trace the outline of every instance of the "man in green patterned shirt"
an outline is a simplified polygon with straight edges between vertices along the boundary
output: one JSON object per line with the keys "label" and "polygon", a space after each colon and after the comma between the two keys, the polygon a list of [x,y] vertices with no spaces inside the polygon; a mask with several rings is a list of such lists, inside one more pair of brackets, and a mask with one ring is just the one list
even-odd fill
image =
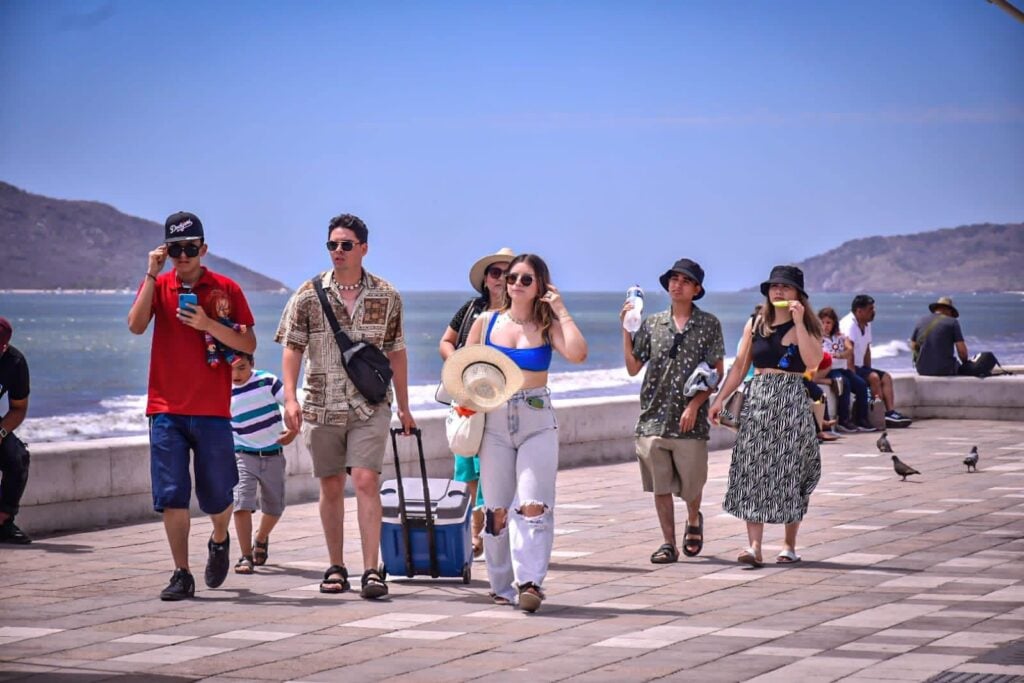
{"label": "man in green patterned shirt", "polygon": [[[633,377],[647,364],[641,391],[641,412],[636,428],[636,448],[644,491],[652,492],[665,544],[651,555],[652,564],[677,562],[679,552],[676,539],[673,493],[686,502],[688,516],[682,551],[689,557],[697,556],[703,548],[703,516],[700,510],[703,488],[707,480],[708,444],[710,426],[707,419],[709,388],[688,397],[683,394],[686,382],[702,362],[715,369],[719,377],[723,375],[724,342],[719,319],[695,306],[694,301],[704,296],[704,271],[697,262],[682,258],[659,278],[671,299],[670,309],[646,318],[634,338],[623,329],[624,358],[627,370]],[[627,302],[620,313],[621,318],[632,306]]]}

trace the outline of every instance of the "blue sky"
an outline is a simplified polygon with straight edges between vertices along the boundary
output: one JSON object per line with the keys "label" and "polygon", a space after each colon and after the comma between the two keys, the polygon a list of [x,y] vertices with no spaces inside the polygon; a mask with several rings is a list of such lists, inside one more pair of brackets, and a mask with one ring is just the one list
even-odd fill
{"label": "blue sky", "polygon": [[550,263],[555,283],[568,290],[623,290],[635,281],[654,289],[658,274],[682,255],[705,265],[708,289],[729,290],[759,282],[774,263],[797,261],[859,236],[906,233],[970,223],[1024,221],[1024,26],[985,0],[816,2],[200,2],[5,0],[0,9],[0,179],[41,195],[108,202],[124,212],[160,221],[176,209],[194,210],[205,222],[212,250],[293,285],[329,263],[322,246],[329,216],[345,211],[361,215],[371,228],[367,267],[405,289],[464,290],[470,262],[502,245],[540,254]]}

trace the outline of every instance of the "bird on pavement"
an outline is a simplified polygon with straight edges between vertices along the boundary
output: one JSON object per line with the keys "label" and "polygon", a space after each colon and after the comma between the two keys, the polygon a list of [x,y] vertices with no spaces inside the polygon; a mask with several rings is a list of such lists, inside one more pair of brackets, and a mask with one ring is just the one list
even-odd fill
{"label": "bird on pavement", "polygon": [[896,473],[902,477],[901,481],[906,481],[906,477],[912,475],[916,474],[920,475],[920,472],[900,460],[896,455],[892,455],[893,466]]}
{"label": "bird on pavement", "polygon": [[881,453],[893,453],[893,450],[887,438],[887,431],[883,431],[883,432],[876,442],[876,446]]}
{"label": "bird on pavement", "polygon": [[970,452],[963,462],[967,467],[967,472],[977,471],[977,464],[979,460],[979,455],[977,446],[973,446]]}

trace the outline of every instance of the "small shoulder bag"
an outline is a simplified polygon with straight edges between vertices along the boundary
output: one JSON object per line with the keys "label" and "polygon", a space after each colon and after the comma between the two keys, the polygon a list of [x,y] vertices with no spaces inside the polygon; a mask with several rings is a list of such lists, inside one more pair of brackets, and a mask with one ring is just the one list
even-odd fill
{"label": "small shoulder bag", "polygon": [[371,403],[376,404],[383,402],[386,398],[393,374],[389,359],[377,346],[366,342],[353,342],[342,330],[330,305],[319,277],[314,277],[312,282],[326,317],[333,332],[334,338],[341,352],[343,366],[356,389]]}

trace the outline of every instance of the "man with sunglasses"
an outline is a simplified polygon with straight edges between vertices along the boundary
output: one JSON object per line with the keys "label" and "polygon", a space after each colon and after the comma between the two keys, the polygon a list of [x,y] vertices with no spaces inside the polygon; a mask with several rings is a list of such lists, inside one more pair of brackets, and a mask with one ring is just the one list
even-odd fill
{"label": "man with sunglasses", "polygon": [[[199,508],[211,517],[214,529],[207,545],[206,585],[214,589],[222,584],[228,574],[230,545],[228,526],[232,514],[233,490],[238,480],[231,423],[231,367],[225,363],[207,363],[205,333],[234,350],[251,354],[256,346],[252,314],[241,288],[235,282],[200,265],[207,252],[202,222],[193,213],[179,212],[166,218],[164,243],[149,253],[148,268],[128,316],[129,331],[142,335],[154,320],[146,414],[149,418],[151,475],[154,510],[161,513],[175,568],[170,583],[160,594],[161,600],[178,600],[193,597],[196,585],[189,568],[188,545],[192,481],[189,469],[191,453]],[[238,330],[216,320],[224,314],[240,326]],[[168,258],[174,267],[161,275]],[[194,296],[197,304],[186,303]]]}
{"label": "man with sunglasses", "polygon": [[[687,381],[703,362],[715,369],[720,378],[723,374],[724,342],[720,322],[715,316],[700,309],[694,302],[704,296],[704,271],[697,262],[683,258],[660,276],[660,284],[670,295],[670,309],[646,318],[634,337],[623,329],[625,365],[630,376],[635,376],[646,364],[647,368],[641,388],[641,413],[635,430],[636,448],[644,491],[653,493],[664,542],[651,556],[651,563],[662,564],[676,562],[679,554],[675,525],[673,493],[683,499],[688,509],[682,551],[691,558],[702,552],[704,536],[703,516],[700,510],[703,489],[707,479],[709,426],[707,400],[713,388],[685,396]],[[628,300],[619,313],[622,319],[632,307]]]}
{"label": "man with sunglasses", "polygon": [[[378,564],[382,514],[379,479],[390,428],[392,399],[397,403],[399,421],[407,435],[416,426],[408,404],[408,372],[401,297],[390,283],[366,271],[361,264],[368,251],[368,230],[364,222],[353,214],[340,214],[329,221],[326,249],[333,266],[299,287],[286,305],[274,340],[283,345],[281,378],[284,383],[286,428],[295,432],[302,428],[303,439],[312,459],[313,474],[320,482],[320,516],[330,563],[320,585],[320,593],[341,593],[351,588],[343,555],[343,525],[346,475],[351,474],[356,496],[362,555],[361,597],[374,600],[388,595],[388,588]],[[372,403],[354,386],[341,362],[339,349],[314,282],[319,281],[329,306],[341,329],[352,341],[373,344],[388,356],[393,373],[392,385],[381,403]],[[297,398],[298,376],[305,355],[304,402],[300,405]]]}

